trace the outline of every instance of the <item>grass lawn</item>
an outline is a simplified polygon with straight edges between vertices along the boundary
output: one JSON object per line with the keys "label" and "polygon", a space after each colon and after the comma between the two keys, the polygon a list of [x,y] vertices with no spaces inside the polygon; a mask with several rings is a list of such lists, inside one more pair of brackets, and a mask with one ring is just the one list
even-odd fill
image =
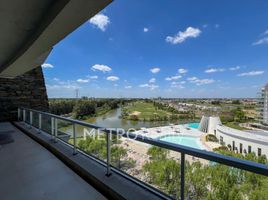
{"label": "grass lawn", "polygon": [[242,127],[238,125],[234,122],[228,122],[224,124],[225,126],[236,129],[241,130],[249,130],[249,129]]}
{"label": "grass lawn", "polygon": [[155,117],[153,116],[158,116],[162,117],[171,115],[172,113],[169,112],[164,110],[159,110],[154,107],[153,103],[149,103],[141,101],[136,101],[138,102],[133,102],[129,104],[124,108],[129,114],[130,115],[134,114],[137,115],[138,118],[142,120],[143,119],[150,119]]}

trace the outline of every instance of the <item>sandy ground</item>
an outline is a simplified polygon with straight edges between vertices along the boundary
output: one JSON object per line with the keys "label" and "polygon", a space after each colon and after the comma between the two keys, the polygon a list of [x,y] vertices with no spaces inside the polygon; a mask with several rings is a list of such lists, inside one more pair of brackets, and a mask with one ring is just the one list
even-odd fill
{"label": "sandy ground", "polygon": [[141,114],[141,112],[137,111],[135,111],[130,114],[132,115],[136,115],[137,116]]}

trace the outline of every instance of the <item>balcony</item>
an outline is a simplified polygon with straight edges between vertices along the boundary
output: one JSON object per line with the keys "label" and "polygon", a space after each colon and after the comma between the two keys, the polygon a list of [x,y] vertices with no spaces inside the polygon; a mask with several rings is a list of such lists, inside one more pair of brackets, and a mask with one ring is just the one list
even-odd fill
{"label": "balcony", "polygon": [[91,199],[107,199],[93,187],[87,183],[75,173],[71,170],[54,155],[43,147],[24,134],[19,130],[9,123],[0,123],[0,136],[7,133],[12,134],[14,142],[0,146],[0,187],[1,199],[9,200],[14,199]]}
{"label": "balcony", "polygon": [[[61,180],[64,176],[64,169],[71,171],[68,167],[75,172],[69,172],[69,176],[76,177],[76,181],[64,182],[69,187],[73,187],[67,192],[77,191],[79,194],[80,190],[75,188],[84,188],[83,184],[85,184],[79,176],[88,182],[88,192],[104,197],[111,199],[136,199],[137,196],[140,199],[187,199],[196,194],[189,194],[189,181],[188,179],[189,175],[187,157],[193,157],[204,160],[206,164],[221,165],[229,166],[231,170],[236,168],[239,172],[248,171],[247,173],[257,174],[268,177],[268,166],[266,165],[205,151],[165,142],[158,140],[145,137],[131,133],[125,134],[120,134],[120,139],[124,138],[138,142],[144,145],[156,146],[173,152],[177,157],[174,162],[179,164],[178,173],[173,179],[177,179],[176,184],[173,189],[178,188],[178,193],[167,191],[160,187],[152,184],[146,180],[142,180],[129,172],[129,171],[120,167],[113,162],[113,154],[112,150],[114,143],[113,137],[119,134],[117,131],[95,126],[91,124],[31,109],[21,108],[18,111],[18,122],[12,123],[19,129],[13,128],[16,132],[14,146],[6,146],[6,151],[14,152],[16,158],[20,158],[18,162],[24,164],[25,158],[19,154],[24,152],[20,148],[27,146],[27,149],[35,149],[37,145],[41,150],[36,150],[34,154],[48,154],[52,157],[55,155],[58,159],[55,158],[55,163],[48,164],[49,157],[38,157],[40,164],[38,169],[33,168],[36,166],[30,164],[29,174],[32,171],[46,177],[50,175],[57,177],[55,180]],[[80,145],[81,137],[77,136],[77,130],[81,127],[92,130],[100,129],[105,138],[104,145],[106,146],[103,156],[98,152],[89,152]],[[31,183],[25,187],[33,190],[38,177],[34,172],[28,176],[34,177]],[[72,126],[72,131],[63,133],[62,124]],[[42,192],[51,187],[48,180],[44,180]],[[5,165],[5,169],[12,165],[10,155],[6,154],[6,159],[10,161]],[[47,173],[46,165],[51,166],[51,174]],[[36,157],[29,157],[30,162],[34,162]],[[207,188],[205,179],[201,188]],[[9,174],[2,173],[2,177],[8,178]],[[63,162],[58,169],[58,165],[59,159]],[[14,178],[8,182],[12,185],[15,181]],[[27,141],[20,140],[19,138],[27,138]],[[10,127],[10,124],[4,124],[4,127]],[[63,137],[64,134],[68,134],[69,138]],[[27,182],[28,177],[24,176],[25,180],[22,181]],[[24,184],[19,187],[23,190]],[[29,136],[32,140],[25,136],[25,134]],[[60,168],[61,173],[56,172]],[[48,153],[47,149],[54,154]],[[41,144],[45,149],[36,143]],[[135,190],[135,197],[132,195]],[[193,188],[191,192],[196,192]],[[5,185],[6,181],[1,183]],[[55,185],[56,188],[61,186]],[[4,155],[6,153],[0,152]]]}
{"label": "balcony", "polygon": [[[113,0],[74,0],[44,1],[28,0],[27,4],[21,1],[1,1],[2,25],[0,47],[1,51],[0,62],[0,121],[11,121],[0,124],[0,198],[6,200],[28,199],[65,199],[164,199],[237,199],[241,198],[250,199],[267,199],[268,165],[222,155],[207,151],[174,144],[132,133],[120,132],[120,127],[115,130],[48,113],[48,101],[44,79],[41,66],[45,62],[53,47],[77,28],[106,7]],[[237,152],[238,144],[232,146],[232,150]],[[260,99],[260,105],[265,104],[264,99]],[[154,148],[155,152],[148,154],[149,150]],[[79,135],[79,130],[83,130],[84,135]],[[193,111],[195,104],[189,104]],[[257,159],[262,161],[261,154]],[[94,137],[96,131],[99,138]],[[259,95],[264,98],[264,94]]]}

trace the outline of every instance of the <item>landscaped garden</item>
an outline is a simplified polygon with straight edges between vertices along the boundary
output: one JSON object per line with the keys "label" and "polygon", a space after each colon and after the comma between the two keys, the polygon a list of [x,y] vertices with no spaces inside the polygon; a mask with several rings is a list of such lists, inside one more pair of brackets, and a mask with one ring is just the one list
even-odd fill
{"label": "landscaped garden", "polygon": [[188,119],[193,117],[194,116],[190,113],[186,113],[186,112],[182,113],[171,107],[163,104],[151,101],[136,101],[128,103],[126,106],[123,107],[122,118],[131,120],[142,121],[163,121],[181,119]]}

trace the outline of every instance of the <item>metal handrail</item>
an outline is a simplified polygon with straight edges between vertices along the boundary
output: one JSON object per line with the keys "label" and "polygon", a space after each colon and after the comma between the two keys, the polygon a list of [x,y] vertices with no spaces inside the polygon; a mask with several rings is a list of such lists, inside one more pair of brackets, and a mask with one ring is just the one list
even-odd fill
{"label": "metal handrail", "polygon": [[[185,155],[189,155],[211,161],[223,164],[229,166],[244,170],[258,174],[268,176],[268,165],[263,164],[241,159],[229,156],[227,156],[203,150],[193,148],[181,145],[174,144],[167,142],[132,133],[127,132],[129,133],[125,134],[120,134],[120,136],[139,141],[140,142],[163,148],[181,153],[181,189],[184,188],[184,169]],[[55,121],[53,120],[58,119],[70,122],[75,126],[76,124],[90,128],[96,129],[100,129],[108,135],[112,134],[119,135],[118,132],[113,129],[105,128],[94,125],[89,123],[60,116],[53,114],[32,109],[24,108],[18,108],[18,117],[20,120],[20,110],[23,110],[23,121],[25,121],[25,115],[26,111],[34,112],[39,114],[39,119],[43,115],[51,117],[53,125],[54,126]],[[110,175],[111,172],[110,167],[110,155],[109,150],[110,152],[110,146],[109,137],[107,137],[108,142],[107,143],[107,162],[108,160],[107,167],[107,175]],[[76,143],[76,134],[74,134],[74,144]],[[184,195],[181,191],[181,199],[184,199]],[[74,145],[73,144],[75,153],[77,147]],[[39,122],[39,127],[41,127],[40,120]]]}

